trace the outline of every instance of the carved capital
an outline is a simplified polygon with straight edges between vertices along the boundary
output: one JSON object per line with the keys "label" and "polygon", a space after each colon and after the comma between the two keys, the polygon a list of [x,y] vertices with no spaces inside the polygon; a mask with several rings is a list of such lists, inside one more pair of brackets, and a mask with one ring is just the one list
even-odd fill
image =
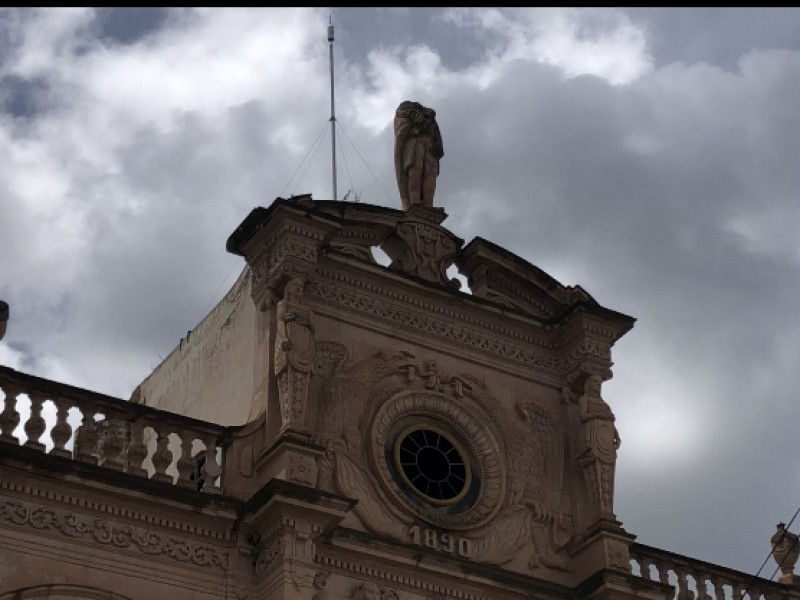
{"label": "carved capital", "polygon": [[280,205],[258,224],[250,224],[247,234],[241,234],[246,240],[236,239],[236,252],[244,256],[252,272],[252,297],[258,307],[263,308],[282,296],[284,287],[289,280],[296,277],[307,278],[316,269],[321,249],[336,225],[327,220],[319,219],[310,219],[295,207]]}

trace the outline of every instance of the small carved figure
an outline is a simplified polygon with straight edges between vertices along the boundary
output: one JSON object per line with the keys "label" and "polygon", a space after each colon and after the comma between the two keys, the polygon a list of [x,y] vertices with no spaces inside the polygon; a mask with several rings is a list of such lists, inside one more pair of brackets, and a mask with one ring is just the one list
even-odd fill
{"label": "small carved figure", "polygon": [[588,452],[596,459],[604,463],[613,463],[616,459],[616,452],[620,444],[618,432],[614,424],[615,418],[609,406],[600,396],[601,378],[595,375],[590,375],[585,382],[584,394],[579,399],[580,416],[583,433]]}
{"label": "small carved figure", "polygon": [[601,517],[614,518],[612,507],[613,501],[614,472],[617,450],[620,445],[620,438],[614,423],[615,418],[608,404],[602,399],[600,391],[602,380],[598,375],[590,375],[584,383],[584,392],[578,402],[579,406],[581,430],[583,439],[583,450],[579,453],[578,460],[582,464],[587,485],[594,504]]}
{"label": "small carved figure", "polygon": [[316,349],[312,319],[312,312],[303,302],[304,281],[300,278],[293,278],[287,283],[283,299],[276,306],[277,325],[274,352],[274,371],[278,380],[283,429],[294,423],[302,426],[304,418],[310,378],[316,364]]}
{"label": "small carved figure", "polygon": [[284,297],[277,305],[277,327],[275,347],[275,373],[280,374],[290,365],[299,372],[304,373],[310,372],[314,366],[316,357],[313,325],[311,321],[311,310],[302,304],[302,299],[304,284],[301,278],[294,278],[287,283]]}
{"label": "small carved figure", "polygon": [[394,119],[395,145],[395,170],[403,208],[407,210],[414,205],[433,206],[433,198],[435,193],[436,181],[440,171],[440,160],[444,155],[441,133],[435,118],[437,112],[416,102],[404,101],[397,108]]}

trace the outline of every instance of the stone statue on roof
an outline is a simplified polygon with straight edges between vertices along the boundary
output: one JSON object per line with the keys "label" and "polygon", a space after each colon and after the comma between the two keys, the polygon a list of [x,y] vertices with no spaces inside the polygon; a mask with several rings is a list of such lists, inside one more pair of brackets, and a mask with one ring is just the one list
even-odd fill
{"label": "stone statue on roof", "polygon": [[416,204],[432,208],[437,179],[440,170],[439,163],[444,154],[441,135],[436,119],[436,112],[416,102],[404,101],[397,108],[394,119],[395,147],[394,155],[396,175],[403,208],[407,210]]}

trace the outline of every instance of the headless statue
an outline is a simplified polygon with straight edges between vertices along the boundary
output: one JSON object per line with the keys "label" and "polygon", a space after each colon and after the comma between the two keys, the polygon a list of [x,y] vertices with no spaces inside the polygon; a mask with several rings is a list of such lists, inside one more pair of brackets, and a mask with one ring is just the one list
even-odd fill
{"label": "headless statue", "polygon": [[394,155],[396,175],[402,203],[404,210],[408,210],[411,206],[418,205],[432,207],[440,161],[444,154],[441,134],[435,118],[437,113],[432,109],[427,108],[416,102],[404,101],[397,108],[394,119],[395,145]]}

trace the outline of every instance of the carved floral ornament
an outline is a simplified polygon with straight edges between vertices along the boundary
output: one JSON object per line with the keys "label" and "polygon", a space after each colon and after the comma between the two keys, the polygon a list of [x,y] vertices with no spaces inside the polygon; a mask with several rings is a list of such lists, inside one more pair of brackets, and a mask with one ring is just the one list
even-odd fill
{"label": "carved floral ornament", "polygon": [[147,555],[167,557],[179,562],[189,563],[202,567],[215,567],[223,571],[229,570],[229,552],[218,548],[169,535],[147,530],[137,527],[89,517],[68,511],[53,509],[43,505],[5,498],[0,498],[0,519],[17,526],[25,526],[40,530],[55,530],[72,539],[90,539],[99,544],[111,546],[121,549],[137,549]]}

